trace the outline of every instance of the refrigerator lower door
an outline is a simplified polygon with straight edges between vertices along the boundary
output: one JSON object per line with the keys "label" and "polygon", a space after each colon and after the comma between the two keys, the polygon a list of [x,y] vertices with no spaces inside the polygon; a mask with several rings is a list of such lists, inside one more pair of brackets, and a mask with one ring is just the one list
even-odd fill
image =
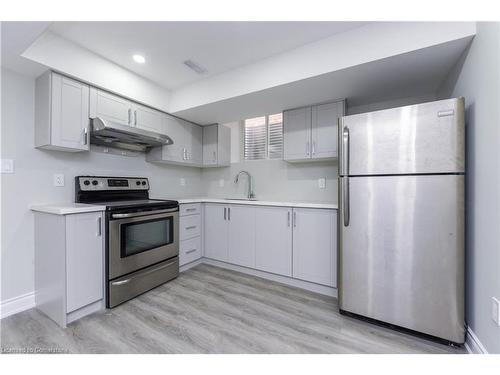
{"label": "refrigerator lower door", "polygon": [[434,336],[456,343],[463,343],[465,338],[464,319],[464,175],[423,175],[410,176],[342,177],[339,184],[339,305],[342,310]]}

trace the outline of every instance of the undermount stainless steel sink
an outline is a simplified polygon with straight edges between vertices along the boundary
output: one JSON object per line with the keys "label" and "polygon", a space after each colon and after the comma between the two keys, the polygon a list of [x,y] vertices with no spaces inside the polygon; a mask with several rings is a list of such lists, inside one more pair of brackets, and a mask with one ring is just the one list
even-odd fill
{"label": "undermount stainless steel sink", "polygon": [[249,201],[257,201],[257,198],[223,198],[226,200],[232,200]]}

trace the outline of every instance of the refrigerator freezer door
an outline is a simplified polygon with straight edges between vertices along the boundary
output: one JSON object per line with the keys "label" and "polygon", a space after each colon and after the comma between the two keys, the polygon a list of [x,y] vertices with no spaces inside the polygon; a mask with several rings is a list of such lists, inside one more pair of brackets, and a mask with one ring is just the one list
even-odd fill
{"label": "refrigerator freezer door", "polygon": [[448,173],[459,173],[464,172],[464,98],[451,99],[344,117],[340,120],[339,133],[339,157],[340,175],[382,175],[405,174]]}
{"label": "refrigerator freezer door", "polygon": [[[339,309],[445,339],[457,343],[464,343],[464,175],[426,175],[418,176],[340,177],[339,199],[340,205],[339,220]],[[349,213],[347,223],[343,219],[346,209]],[[349,189],[349,194],[342,194],[342,188]]]}

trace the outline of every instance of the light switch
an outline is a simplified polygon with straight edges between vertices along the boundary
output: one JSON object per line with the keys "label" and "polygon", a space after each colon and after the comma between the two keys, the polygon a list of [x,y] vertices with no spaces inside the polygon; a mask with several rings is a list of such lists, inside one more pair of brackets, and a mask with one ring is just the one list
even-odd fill
{"label": "light switch", "polygon": [[14,173],[14,160],[12,159],[1,159],[1,173]]}
{"label": "light switch", "polygon": [[64,174],[54,174],[53,176],[53,180],[54,186],[59,187],[64,187],[65,184],[64,179]]}
{"label": "light switch", "polygon": [[318,181],[318,187],[321,189],[325,189],[326,187],[326,178],[319,178]]}
{"label": "light switch", "polygon": [[225,183],[224,179],[219,179],[219,187],[224,187]]}
{"label": "light switch", "polygon": [[180,178],[180,186],[186,186],[186,182],[185,178]]}

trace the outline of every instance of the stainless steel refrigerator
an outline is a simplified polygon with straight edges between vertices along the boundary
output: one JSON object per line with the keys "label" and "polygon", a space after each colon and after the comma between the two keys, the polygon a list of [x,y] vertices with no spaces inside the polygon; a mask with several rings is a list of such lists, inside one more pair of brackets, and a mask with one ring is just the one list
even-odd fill
{"label": "stainless steel refrigerator", "polygon": [[464,344],[464,194],[465,150],[464,98],[457,98],[343,117],[339,122],[339,303],[341,312],[372,319],[435,337],[456,344]]}

